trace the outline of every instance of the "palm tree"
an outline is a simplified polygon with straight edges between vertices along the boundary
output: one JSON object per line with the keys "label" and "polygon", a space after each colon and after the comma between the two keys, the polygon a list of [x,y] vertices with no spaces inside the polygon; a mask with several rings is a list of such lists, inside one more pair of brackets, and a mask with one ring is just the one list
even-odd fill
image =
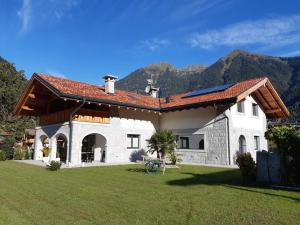
{"label": "palm tree", "polygon": [[157,153],[157,157],[160,158],[164,159],[165,155],[174,151],[176,144],[176,137],[173,133],[172,131],[166,130],[160,130],[162,131],[158,131],[154,134],[151,137],[148,141],[148,148],[149,148],[148,152],[152,154],[156,152]]}

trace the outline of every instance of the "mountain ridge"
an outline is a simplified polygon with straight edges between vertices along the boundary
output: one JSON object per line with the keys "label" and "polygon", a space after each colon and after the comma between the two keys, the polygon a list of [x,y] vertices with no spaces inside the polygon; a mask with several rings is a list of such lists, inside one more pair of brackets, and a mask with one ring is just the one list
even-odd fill
{"label": "mountain ridge", "polygon": [[192,69],[189,71],[185,69],[177,69],[174,65],[164,62],[163,69],[157,69],[161,67],[160,63],[156,64],[151,64],[152,67],[156,67],[156,71],[150,70],[147,66],[134,71],[124,78],[116,82],[116,87],[120,89],[131,91],[136,91],[145,95],[144,89],[147,84],[146,79],[152,78],[155,86],[160,88],[160,95],[164,97],[197,89],[207,88],[226,83],[241,81],[264,76],[269,78],[274,86],[289,108],[292,108],[292,118],[299,120],[300,113],[300,57],[279,57],[253,53],[238,49],[231,52],[227,55],[219,59],[214,63],[208,66],[199,65],[202,70]]}

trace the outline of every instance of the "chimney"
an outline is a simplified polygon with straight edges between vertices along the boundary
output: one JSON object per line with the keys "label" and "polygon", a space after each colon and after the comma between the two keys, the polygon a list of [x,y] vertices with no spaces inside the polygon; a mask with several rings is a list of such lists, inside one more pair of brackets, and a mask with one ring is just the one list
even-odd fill
{"label": "chimney", "polygon": [[151,87],[150,90],[150,94],[153,98],[157,98],[158,96],[158,94],[159,88]]}
{"label": "chimney", "polygon": [[103,77],[103,78],[105,81],[105,92],[108,94],[114,94],[115,90],[114,85],[115,87],[114,83],[115,85],[115,80],[116,80],[119,78],[110,74],[108,74]]}

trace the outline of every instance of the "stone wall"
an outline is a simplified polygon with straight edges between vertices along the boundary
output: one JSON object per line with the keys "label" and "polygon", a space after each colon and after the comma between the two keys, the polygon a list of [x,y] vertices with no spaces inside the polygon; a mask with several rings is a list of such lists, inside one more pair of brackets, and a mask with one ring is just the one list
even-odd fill
{"label": "stone wall", "polygon": [[227,138],[226,122],[227,118],[222,114],[221,114],[212,121],[201,128],[188,130],[186,129],[181,130],[179,129],[173,130],[175,134],[185,136],[191,136],[199,134],[204,134],[205,147],[204,150],[196,149],[177,149],[176,151],[181,157],[184,163],[194,163],[213,164],[224,165],[228,164],[228,157],[227,153],[228,149]]}

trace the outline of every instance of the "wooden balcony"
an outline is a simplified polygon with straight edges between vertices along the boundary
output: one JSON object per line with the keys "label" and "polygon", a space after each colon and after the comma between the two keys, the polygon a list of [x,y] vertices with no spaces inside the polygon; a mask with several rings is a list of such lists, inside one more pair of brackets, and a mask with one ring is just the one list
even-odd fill
{"label": "wooden balcony", "polygon": [[110,123],[109,112],[107,111],[100,111],[84,109],[82,109],[78,111],[73,118],[73,120],[83,122],[99,123],[103,123],[106,124]]}
{"label": "wooden balcony", "polygon": [[[110,123],[109,112],[107,111],[100,111],[85,109],[81,109],[74,115],[72,119],[73,121],[86,122],[97,123],[106,124]],[[70,110],[66,110],[49,114],[41,116],[40,119],[40,125],[44,126],[45,125],[56,124],[65,122],[69,121],[71,112],[72,112],[72,109],[68,109]]]}

